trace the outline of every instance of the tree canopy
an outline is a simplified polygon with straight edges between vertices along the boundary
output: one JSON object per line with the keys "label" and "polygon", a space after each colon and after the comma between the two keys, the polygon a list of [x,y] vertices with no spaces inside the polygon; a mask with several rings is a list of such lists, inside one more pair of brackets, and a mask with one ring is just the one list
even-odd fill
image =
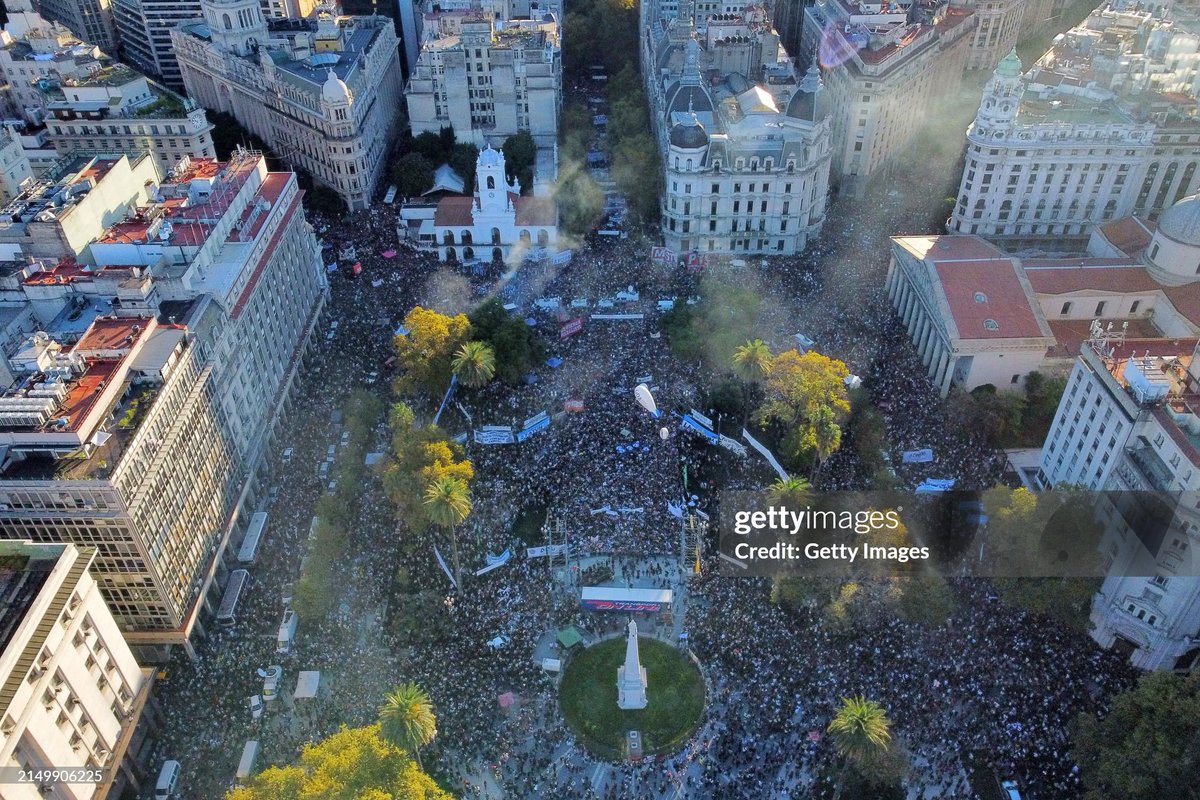
{"label": "tree canopy", "polygon": [[779,423],[787,432],[783,439],[784,455],[794,462],[805,457],[812,458],[816,467],[837,449],[841,441],[841,426],[850,411],[845,380],[850,373],[844,363],[812,351],[801,354],[793,349],[777,355],[771,362],[764,384],[765,401],[755,414],[756,421],[766,424]]}
{"label": "tree canopy", "polygon": [[528,130],[521,130],[506,139],[501,148],[505,158],[507,176],[509,180],[515,179],[519,181],[522,195],[531,195],[533,190],[534,171],[537,149],[536,143]]}
{"label": "tree canopy", "polygon": [[494,368],[496,377],[508,384],[517,384],[524,375],[541,363],[545,354],[544,346],[534,330],[520,317],[505,311],[499,299],[492,298],[475,309],[469,316],[472,336],[482,342],[486,342],[492,349],[494,356]]}
{"label": "tree canopy", "polygon": [[452,796],[440,788],[409,756],[405,750],[382,739],[379,723],[363,728],[343,728],[322,741],[305,745],[298,764],[270,767],[251,778],[247,786],[231,790],[225,800],[390,800],[453,800]]}
{"label": "tree canopy", "polygon": [[1164,800],[1168,798],[1195,800],[1200,797],[1200,701],[1200,672],[1186,677],[1164,672],[1143,675],[1136,687],[1118,696],[1108,714],[1100,720],[1089,714],[1082,714],[1074,724],[1074,757],[1080,768],[1088,800]]}
{"label": "tree canopy", "polygon": [[464,313],[451,317],[417,305],[404,317],[404,326],[409,329],[408,335],[398,335],[393,340],[401,373],[396,382],[396,390],[401,393],[419,391],[438,398],[448,387],[450,381],[454,354],[470,337],[470,322]]}
{"label": "tree canopy", "polygon": [[435,166],[423,155],[417,152],[412,152],[398,159],[393,168],[393,181],[402,197],[416,197],[427,191],[433,186]]}

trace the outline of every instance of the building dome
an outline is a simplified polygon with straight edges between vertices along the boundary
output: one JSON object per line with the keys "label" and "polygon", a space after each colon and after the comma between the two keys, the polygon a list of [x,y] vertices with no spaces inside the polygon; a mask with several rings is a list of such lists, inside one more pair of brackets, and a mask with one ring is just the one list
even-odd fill
{"label": "building dome", "polygon": [[695,114],[693,113],[690,118],[673,126],[670,131],[669,140],[672,146],[684,149],[696,149],[706,147],[708,143],[708,136]]}
{"label": "building dome", "polygon": [[337,76],[331,67],[328,71],[328,76],[322,88],[322,98],[323,102],[333,105],[345,105],[350,103],[352,99],[352,95],[347,85],[341,80]]}
{"label": "building dome", "polygon": [[998,77],[1013,78],[1019,77],[1022,73],[1022,64],[1018,55],[1015,46],[999,63],[994,72]]}
{"label": "building dome", "polygon": [[503,162],[503,156],[489,145],[480,151],[477,161],[477,167],[491,167],[500,166]]}
{"label": "building dome", "polygon": [[1184,198],[1165,211],[1158,221],[1158,230],[1165,236],[1179,243],[1194,246],[1200,246],[1200,194]]}
{"label": "building dome", "polygon": [[814,64],[809,67],[797,90],[790,99],[785,112],[786,116],[800,120],[815,122],[824,118],[828,112],[824,89],[818,68]]}

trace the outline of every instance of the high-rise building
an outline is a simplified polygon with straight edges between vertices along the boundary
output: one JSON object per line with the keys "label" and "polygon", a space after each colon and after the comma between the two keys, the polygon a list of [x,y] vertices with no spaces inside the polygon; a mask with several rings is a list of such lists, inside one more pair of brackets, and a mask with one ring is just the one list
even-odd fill
{"label": "high-rise building", "polygon": [[1014,48],[1022,32],[1028,7],[1035,4],[1037,0],[963,0],[962,5],[972,10],[977,20],[977,24],[971,34],[965,67],[970,70],[993,70],[1001,59]]}
{"label": "high-rise building", "polygon": [[201,17],[201,0],[111,0],[123,59],[143,72],[157,77],[176,91],[184,88],[184,83],[171,39],[171,32],[178,24]]}
{"label": "high-rise building", "polygon": [[[1101,546],[1108,573],[1093,600],[1091,614],[1093,639],[1124,654],[1133,665],[1143,669],[1189,671],[1200,664],[1200,578],[1196,577],[1194,553],[1200,547],[1199,522],[1193,502],[1200,490],[1200,397],[1195,390],[1200,377],[1200,352],[1170,339],[1149,344],[1142,342],[1133,347],[1083,344],[1042,451],[1039,479],[1047,486],[1065,484],[1109,492],[1098,500],[1112,522]],[[1157,519],[1155,497],[1177,500],[1166,505],[1174,512]]]}
{"label": "high-rise building", "polygon": [[266,21],[256,0],[204,0],[202,21],[194,19],[173,30],[175,47],[189,96],[205,108],[232,114],[239,122],[264,140],[276,155],[337,192],[353,210],[366,208],[385,169],[403,86],[397,39],[391,20],[385,17],[336,17],[324,11],[314,18]]}
{"label": "high-rise building", "polygon": [[829,96],[833,159],[831,171],[842,192],[859,195],[872,176],[879,174],[945,104],[955,102],[976,20],[972,11],[942,2],[915,2],[906,7],[886,2],[871,4],[852,3],[845,0],[822,0],[806,8],[802,41],[807,50],[798,56],[800,64],[817,63],[821,68]]}
{"label": "high-rise building", "polygon": [[405,94],[413,134],[452,127],[459,141],[499,147],[506,138],[522,130],[529,131],[540,148],[552,148],[556,145],[562,96],[562,69],[559,20],[552,14],[531,18],[500,18],[480,7],[465,11],[441,11],[424,15],[422,46]]}
{"label": "high-rise building", "polygon": [[58,22],[70,29],[80,39],[98,46],[106,53],[113,56],[117,55],[118,38],[112,8],[112,0],[37,0],[36,6],[39,13],[47,19]]}
{"label": "high-rise building", "polygon": [[[828,190],[830,155],[828,101],[817,70],[810,69],[801,83],[796,82],[792,64],[761,8],[708,17],[702,31],[694,25],[691,7],[668,24],[644,25],[642,43],[651,119],[663,159],[664,178],[662,232],[666,246],[680,256],[692,253],[792,254],[802,251],[824,223]],[[654,16],[651,3],[642,5],[643,20]]]}
{"label": "high-rise building", "polygon": [[1200,59],[1200,21],[1176,7],[1168,20],[1149,11],[1119,11],[1108,8],[1094,12],[1079,26],[1058,38],[1052,48],[1025,74],[1015,51],[1003,58],[985,88],[976,119],[967,132],[967,156],[956,203],[949,224],[951,231],[1029,240],[1085,237],[1095,224],[1135,214],[1152,219],[1181,198],[1200,190],[1200,122],[1197,118],[1197,63]]}
{"label": "high-rise building", "polygon": [[[0,537],[87,544],[99,549],[92,571],[127,640],[147,659],[162,656],[161,646],[184,643],[205,625],[205,597],[225,576],[221,554],[246,505],[255,503],[257,472],[324,302],[326,285],[317,242],[304,216],[294,174],[268,172],[262,155],[241,151],[228,164],[200,158],[179,164],[165,180],[142,183],[126,159],[81,158],[53,183],[19,198],[5,213],[28,229],[9,233],[10,256],[4,280],[10,297],[29,307],[37,330],[3,355],[7,388],[0,400]],[[29,262],[24,244],[67,245],[58,259]]]}
{"label": "high-rise building", "polygon": [[69,782],[56,777],[43,780],[5,780],[5,800],[39,800],[48,796],[68,800],[97,800],[119,796],[136,772],[131,762],[145,737],[139,722],[153,682],[151,670],[140,667],[117,627],[88,568],[95,560],[96,548],[0,540],[0,767],[29,771],[96,770],[95,780]]}
{"label": "high-rise building", "polygon": [[10,109],[37,132],[44,130],[44,144],[62,154],[82,152],[105,153],[152,153],[164,174],[187,156],[214,157],[211,128],[204,112],[192,102],[126,66],[112,61],[93,45],[81,42],[58,24],[47,23],[14,40],[8,32],[0,33],[0,75],[7,80]]}

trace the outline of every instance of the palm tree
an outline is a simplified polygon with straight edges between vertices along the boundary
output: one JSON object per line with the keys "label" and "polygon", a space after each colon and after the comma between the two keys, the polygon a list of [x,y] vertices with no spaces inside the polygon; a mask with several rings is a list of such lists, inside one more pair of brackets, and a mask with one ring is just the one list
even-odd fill
{"label": "palm tree", "polygon": [[770,348],[761,338],[748,341],[736,349],[732,357],[732,362],[735,372],[747,385],[743,394],[743,429],[748,421],[752,393],[751,388],[758,385],[770,370],[773,358]]}
{"label": "palm tree", "polygon": [[835,746],[844,759],[833,800],[839,800],[843,790],[847,770],[851,762],[861,767],[876,758],[887,753],[891,746],[890,722],[883,707],[875,701],[859,697],[843,698],[842,704],[826,729],[833,738]]}
{"label": "palm tree", "polygon": [[815,443],[816,456],[814,462],[812,474],[816,476],[828,457],[841,445],[841,427],[837,422],[833,410],[827,406],[822,405],[816,409],[809,419]]}
{"label": "palm tree", "polygon": [[437,733],[436,720],[432,704],[427,694],[417,684],[409,682],[400,685],[387,695],[379,711],[382,738],[414,754],[423,771],[419,749],[433,740]]}
{"label": "palm tree", "polygon": [[767,489],[772,501],[788,503],[797,506],[803,505],[807,503],[812,491],[812,486],[808,480],[800,476],[791,476],[787,478],[779,478]]}
{"label": "palm tree", "polygon": [[452,361],[452,369],[460,382],[469,387],[474,388],[482,387],[492,380],[495,373],[495,356],[493,348],[484,342],[478,341],[471,341],[463,344],[456,353]]}
{"label": "palm tree", "polygon": [[433,480],[426,488],[423,503],[430,521],[434,524],[444,528],[450,533],[456,583],[461,590],[461,578],[457,542],[453,529],[470,515],[473,505],[469,486],[462,478],[454,476],[442,476]]}

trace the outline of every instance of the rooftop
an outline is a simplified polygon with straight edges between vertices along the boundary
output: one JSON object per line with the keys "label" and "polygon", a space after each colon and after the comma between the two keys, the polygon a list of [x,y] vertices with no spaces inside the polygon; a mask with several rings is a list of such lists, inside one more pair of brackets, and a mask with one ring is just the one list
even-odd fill
{"label": "rooftop", "polygon": [[20,542],[0,541],[0,653],[7,648],[55,566],[63,550],[61,545],[32,546]]}

